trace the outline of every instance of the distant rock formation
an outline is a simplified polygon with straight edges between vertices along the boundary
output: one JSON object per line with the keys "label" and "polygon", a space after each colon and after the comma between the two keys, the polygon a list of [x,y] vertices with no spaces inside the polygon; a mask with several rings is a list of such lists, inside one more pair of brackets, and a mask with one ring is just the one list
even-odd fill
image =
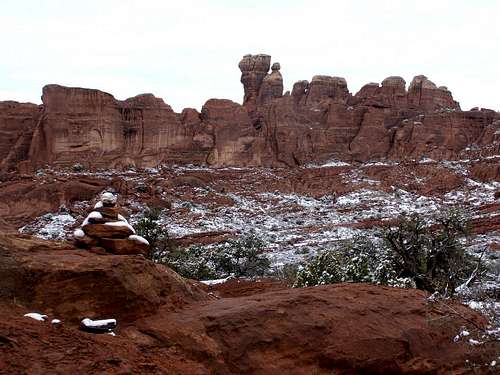
{"label": "distant rock formation", "polygon": [[446,87],[436,85],[422,74],[414,77],[407,90],[403,77],[391,76],[379,83],[368,83],[354,95],[349,92],[345,78],[323,75],[314,76],[311,81],[302,80],[295,83],[290,93],[283,94],[283,81],[280,63],[271,63],[271,55],[244,55],[239,64],[244,92],[243,105],[222,99],[209,99],[200,112],[188,108],[177,114],[161,99],[146,93],[120,102],[111,95],[98,90],[48,85],[43,88],[42,105],[0,102],[0,171],[30,171],[45,165],[70,166],[77,162],[90,169],[130,166],[146,167],[161,164],[193,164],[217,166],[295,166],[335,159],[350,161],[364,161],[382,158],[399,160],[419,158],[425,156],[435,158],[455,158],[464,149],[472,145],[488,145],[499,150],[500,134],[498,127],[500,114],[492,110],[478,109],[463,112]]}

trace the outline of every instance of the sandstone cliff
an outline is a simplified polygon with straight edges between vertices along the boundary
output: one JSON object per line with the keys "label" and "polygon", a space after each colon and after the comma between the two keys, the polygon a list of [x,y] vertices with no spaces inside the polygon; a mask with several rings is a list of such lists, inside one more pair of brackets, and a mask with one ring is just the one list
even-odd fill
{"label": "sandstone cliff", "polygon": [[271,65],[271,57],[267,55],[245,55],[239,64],[244,92],[243,105],[222,99],[209,99],[200,112],[190,108],[176,114],[170,106],[151,94],[144,94],[122,101],[116,100],[112,95],[98,90],[48,85],[43,88],[42,105],[0,102],[0,170],[28,171],[46,164],[69,166],[78,162],[89,168],[102,168],[132,165],[144,167],[165,163],[189,163],[219,166],[292,166],[325,161],[331,159],[362,161],[383,158],[399,159],[427,157],[440,158],[455,158],[461,150],[472,145],[486,145],[498,152],[500,113],[489,110],[462,111],[446,87],[436,85],[423,75],[415,76],[407,89],[404,78],[394,76],[386,78],[381,84],[369,83],[353,96],[344,77],[314,76],[311,81],[297,81],[290,92],[283,93],[283,80],[278,62]]}

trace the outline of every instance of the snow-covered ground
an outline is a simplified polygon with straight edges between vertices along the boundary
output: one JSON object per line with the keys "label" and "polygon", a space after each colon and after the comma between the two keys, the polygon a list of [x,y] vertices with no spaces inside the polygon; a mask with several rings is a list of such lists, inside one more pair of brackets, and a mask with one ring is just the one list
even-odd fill
{"label": "snow-covered ground", "polygon": [[[464,183],[457,188],[442,194],[423,195],[401,183],[392,185],[367,175],[368,168],[388,168],[397,167],[397,163],[389,161],[367,163],[355,166],[345,162],[333,161],[319,165],[310,165],[303,170],[332,168],[338,171],[340,183],[351,187],[340,193],[333,193],[316,196],[274,190],[272,186],[286,183],[287,175],[277,170],[262,168],[225,168],[215,169],[193,166],[176,166],[152,168],[142,171],[131,170],[123,172],[113,170],[82,174],[107,179],[119,177],[132,185],[155,189],[159,186],[148,186],[148,178],[154,177],[157,182],[195,173],[210,174],[214,179],[225,178],[229,189],[214,189],[210,182],[203,187],[189,186],[173,187],[168,191],[162,190],[161,195],[172,202],[172,208],[163,212],[161,219],[172,237],[176,238],[209,232],[225,232],[235,236],[250,233],[260,236],[267,244],[267,253],[274,266],[297,262],[314,255],[319,251],[333,247],[340,241],[348,239],[360,233],[370,233],[371,227],[387,222],[401,214],[417,212],[428,218],[451,207],[460,206],[470,210],[474,218],[493,217],[500,212],[477,210],[482,206],[496,202],[495,193],[500,190],[500,182],[480,182],[469,177],[468,160],[439,162],[429,159],[424,159],[415,165],[438,166],[464,178]],[[65,239],[83,219],[64,212],[45,214],[19,230],[24,233],[30,233],[46,239]],[[130,210],[130,222],[133,226],[138,221],[145,206],[140,194],[128,196],[126,205]],[[410,169],[411,180],[421,185],[427,183],[424,177],[420,177]],[[482,241],[498,242],[498,233],[488,233]],[[91,206],[91,202],[78,202],[73,205],[81,210]],[[72,175],[67,171],[50,171],[55,174]],[[270,188],[266,189],[259,185],[264,179]]]}
{"label": "snow-covered ground", "polygon": [[37,237],[50,240],[61,240],[66,239],[71,230],[72,226],[76,223],[76,219],[68,213],[61,212],[57,213],[48,213],[35,219],[32,223],[19,228],[20,233],[34,234]]}

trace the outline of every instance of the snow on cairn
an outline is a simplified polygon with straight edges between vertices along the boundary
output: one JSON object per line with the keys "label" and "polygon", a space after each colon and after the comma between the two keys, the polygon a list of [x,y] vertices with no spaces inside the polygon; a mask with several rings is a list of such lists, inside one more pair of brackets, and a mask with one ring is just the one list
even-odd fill
{"label": "snow on cairn", "polygon": [[110,192],[105,192],[101,194],[101,200],[100,200],[104,206],[105,205],[113,206],[116,204],[117,200],[117,196]]}
{"label": "snow on cairn", "polygon": [[76,238],[81,238],[85,237],[85,234],[82,229],[79,228],[77,229],[73,232],[73,236]]}
{"label": "snow on cairn", "polygon": [[82,228],[83,227],[89,224],[89,222],[91,219],[95,219],[98,220],[103,219],[103,217],[101,213],[96,211],[92,211],[86,218],[82,224]]}
{"label": "snow on cairn", "polygon": [[130,240],[137,241],[146,245],[150,245],[148,241],[144,238],[142,236],[136,235],[131,235],[127,238]]}
{"label": "snow on cairn", "polygon": [[118,227],[127,227],[133,232],[131,233],[135,233],[135,229],[129,224],[126,222],[122,221],[118,221],[116,222],[108,222],[104,223],[104,225]]}

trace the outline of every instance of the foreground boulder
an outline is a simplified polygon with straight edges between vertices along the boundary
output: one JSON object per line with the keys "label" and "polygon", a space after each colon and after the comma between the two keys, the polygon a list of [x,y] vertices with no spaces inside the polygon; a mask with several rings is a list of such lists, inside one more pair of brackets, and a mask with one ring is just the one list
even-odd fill
{"label": "foreground boulder", "polygon": [[70,244],[29,238],[6,236],[0,233],[0,301],[16,301],[19,305],[29,306],[30,311],[42,311],[50,316],[54,315],[64,320],[78,322],[84,318],[97,319],[111,316],[124,323],[155,312],[162,305],[167,305],[172,308],[207,298],[206,294],[164,266],[154,264],[141,256],[103,256],[84,250],[77,249]]}

